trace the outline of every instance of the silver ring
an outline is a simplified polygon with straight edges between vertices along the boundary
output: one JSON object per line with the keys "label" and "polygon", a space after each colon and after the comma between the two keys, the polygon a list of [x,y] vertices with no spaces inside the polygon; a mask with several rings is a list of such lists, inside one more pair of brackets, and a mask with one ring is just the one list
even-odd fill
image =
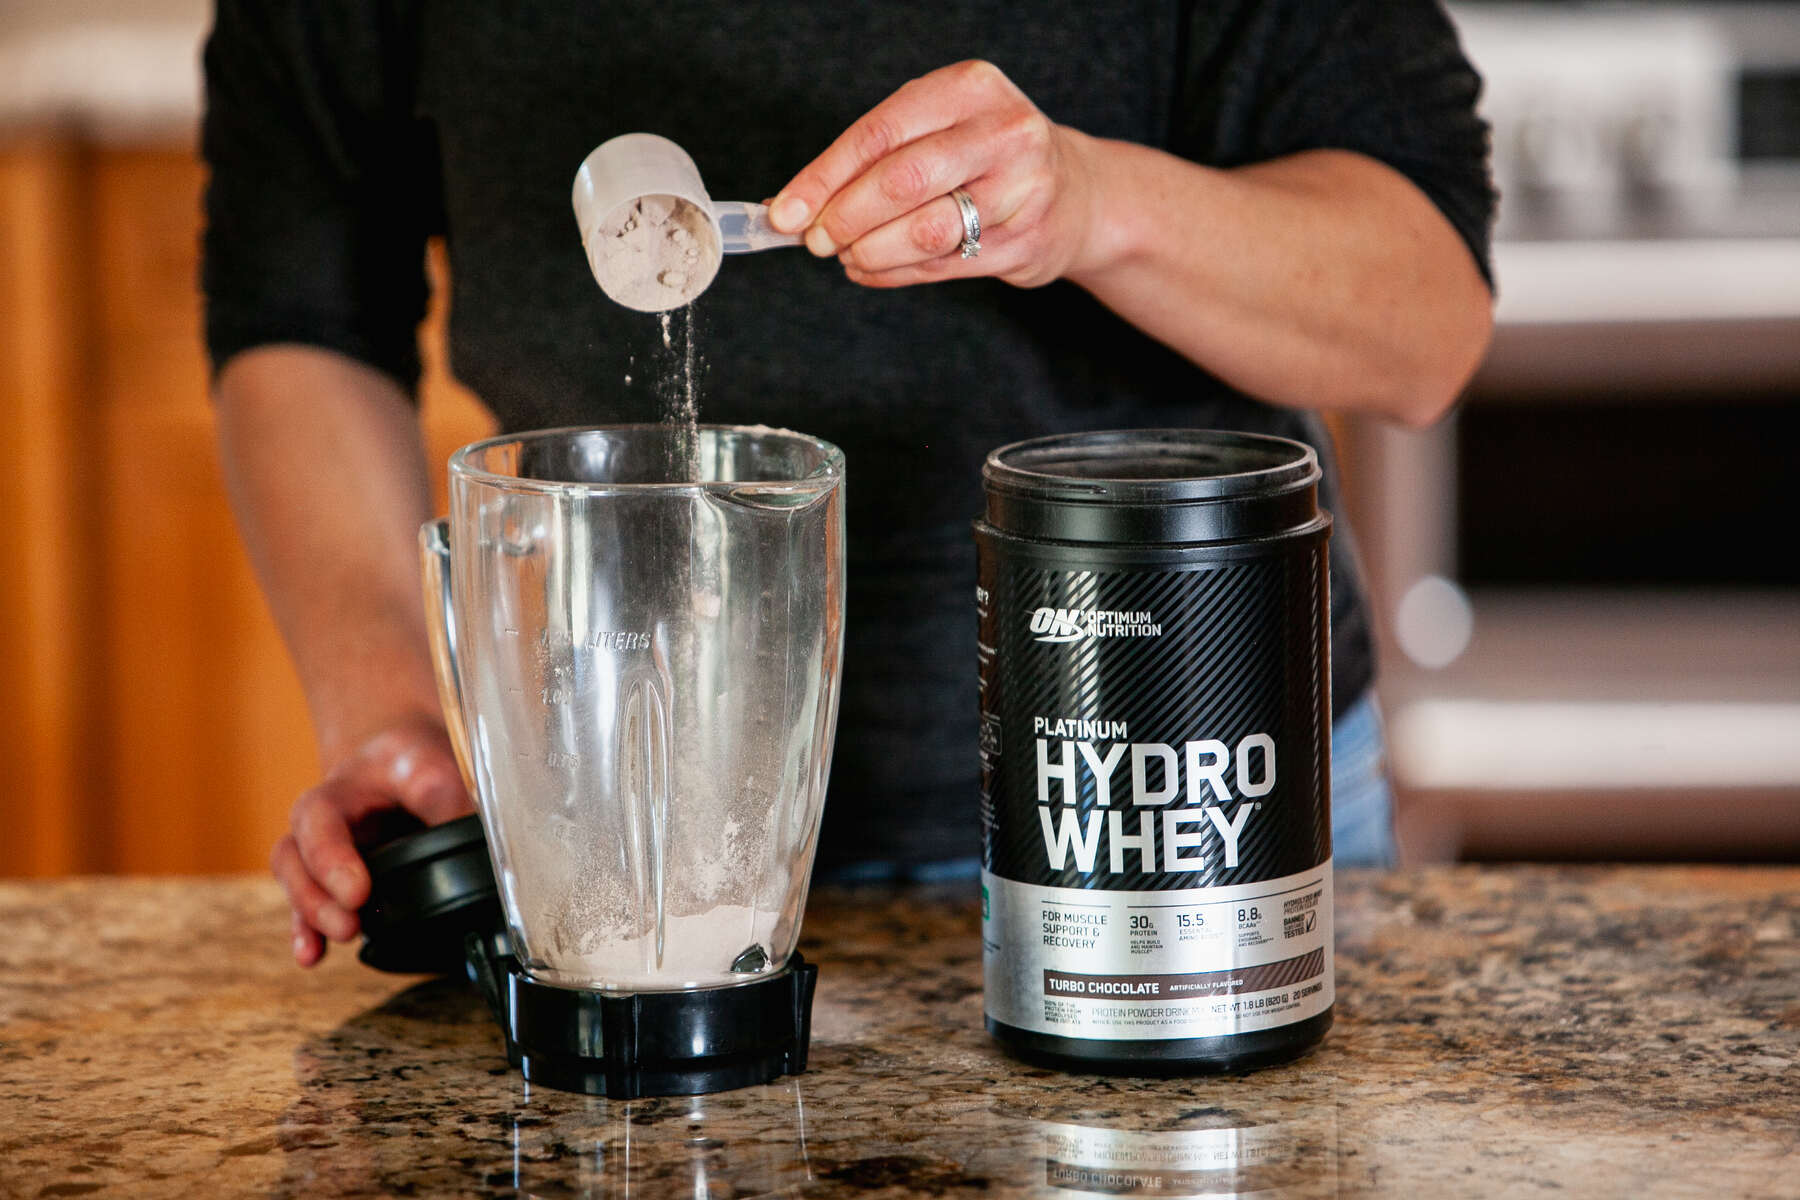
{"label": "silver ring", "polygon": [[964,230],[964,237],[960,245],[961,257],[966,260],[977,257],[980,251],[981,224],[978,212],[974,202],[969,194],[961,188],[957,188],[952,191],[951,196],[959,206]]}

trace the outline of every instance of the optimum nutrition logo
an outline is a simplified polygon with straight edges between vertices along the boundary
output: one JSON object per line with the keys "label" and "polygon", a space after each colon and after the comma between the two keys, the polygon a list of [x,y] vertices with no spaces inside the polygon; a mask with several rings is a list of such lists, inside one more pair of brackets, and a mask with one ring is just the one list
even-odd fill
{"label": "optimum nutrition logo", "polygon": [[1046,606],[1035,609],[1029,614],[1028,627],[1037,642],[1052,644],[1066,644],[1090,639],[1159,637],[1162,631],[1152,612],[1056,608]]}

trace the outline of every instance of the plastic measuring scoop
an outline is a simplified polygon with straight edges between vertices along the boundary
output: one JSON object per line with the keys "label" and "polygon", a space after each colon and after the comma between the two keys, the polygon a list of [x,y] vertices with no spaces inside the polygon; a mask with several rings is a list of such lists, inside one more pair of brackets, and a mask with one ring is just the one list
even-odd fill
{"label": "plastic measuring scoop", "polygon": [[745,253],[802,244],[799,236],[779,233],[768,222],[768,207],[757,203],[711,201],[692,158],[676,143],[652,133],[630,133],[610,139],[589,154],[576,173],[571,200],[591,270],[604,292],[617,303],[640,311],[663,312],[689,303],[710,285],[726,253]]}
{"label": "plastic measuring scoop", "polygon": [[713,212],[720,230],[723,253],[728,254],[746,253],[802,245],[802,235],[782,233],[770,226],[768,205],[758,203],[731,201],[715,201],[713,205]]}

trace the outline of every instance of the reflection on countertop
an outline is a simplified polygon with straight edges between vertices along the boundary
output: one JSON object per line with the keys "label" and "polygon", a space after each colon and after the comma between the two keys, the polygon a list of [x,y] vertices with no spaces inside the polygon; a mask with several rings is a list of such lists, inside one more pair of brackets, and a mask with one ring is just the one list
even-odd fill
{"label": "reflection on countertop", "polygon": [[814,895],[802,947],[821,969],[811,1070],[775,1084],[720,1095],[621,1102],[532,1089],[505,1066],[497,1033],[471,990],[456,981],[383,978],[341,952],[312,974],[285,962],[285,914],[274,885],[255,880],[104,880],[0,886],[0,1110],[0,1193],[24,1195],[127,1194],[706,1196],[893,1194],[1310,1196],[1484,1194],[1783,1195],[1800,1141],[1800,869],[1456,868],[1385,876],[1348,872],[1340,879],[1337,1025],[1321,1049],[1298,1063],[1245,1076],[1153,1080],[1058,1074],[1004,1057],[981,1029],[978,905],[964,891],[822,891]]}

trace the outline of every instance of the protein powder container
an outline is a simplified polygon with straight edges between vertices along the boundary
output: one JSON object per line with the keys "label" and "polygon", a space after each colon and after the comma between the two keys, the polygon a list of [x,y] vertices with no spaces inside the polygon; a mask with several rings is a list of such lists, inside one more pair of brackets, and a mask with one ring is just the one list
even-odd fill
{"label": "protein powder container", "polygon": [[1294,1058],[1321,1040],[1331,1023],[1334,996],[1329,798],[1330,674],[1327,542],[1331,520],[1316,504],[1320,471],[1312,448],[1289,439],[1218,431],[1157,430],[1057,435],[998,448],[985,463],[986,515],[975,523],[979,576],[985,1014],[988,1030],[1019,1056],[1068,1068],[1146,1073],[1239,1070]]}

